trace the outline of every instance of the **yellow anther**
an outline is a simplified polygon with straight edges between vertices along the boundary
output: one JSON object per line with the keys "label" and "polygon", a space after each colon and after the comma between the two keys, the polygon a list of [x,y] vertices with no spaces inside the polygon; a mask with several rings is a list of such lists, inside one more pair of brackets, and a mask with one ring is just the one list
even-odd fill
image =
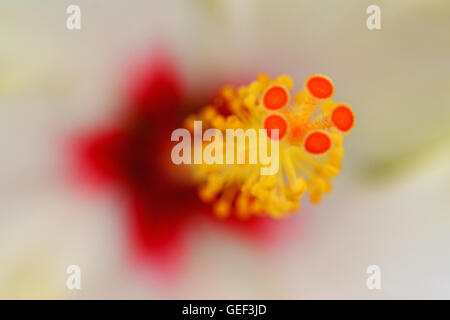
{"label": "yellow anther", "polygon": [[290,90],[293,87],[294,83],[291,77],[287,75],[282,75],[278,77],[276,81],[281,84],[285,86],[286,88]]}
{"label": "yellow anther", "polygon": [[230,203],[229,203],[225,200],[220,200],[216,202],[213,209],[214,209],[214,212],[218,218],[223,218],[221,219],[227,218],[230,214]]}
{"label": "yellow anther", "polygon": [[270,79],[270,77],[266,74],[260,73],[262,74],[258,74],[257,79],[261,84],[266,85],[269,83]]}

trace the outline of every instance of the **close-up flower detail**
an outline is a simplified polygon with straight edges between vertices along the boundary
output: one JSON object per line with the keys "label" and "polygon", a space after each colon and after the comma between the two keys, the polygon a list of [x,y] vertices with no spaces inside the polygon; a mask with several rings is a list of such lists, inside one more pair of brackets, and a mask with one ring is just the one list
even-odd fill
{"label": "close-up flower detail", "polygon": [[[167,318],[267,316],[278,319],[277,309],[296,315],[299,308],[272,308],[270,301],[400,299],[450,299],[450,255],[444,255],[450,244],[450,89],[450,44],[441,34],[450,28],[450,0],[380,1],[376,3],[295,0],[275,1],[192,0],[174,1],[28,1],[0,1],[0,143],[3,147],[0,170],[0,299],[155,300],[151,312],[162,311]],[[263,301],[246,305],[232,302],[241,300]],[[176,300],[174,309],[163,300]]]}
{"label": "close-up flower detail", "polygon": [[[211,128],[219,129],[224,135],[228,129],[239,129],[243,132],[254,128],[258,137],[256,146],[248,142],[243,150],[236,149],[233,156],[237,158],[245,156],[245,162],[205,163],[191,165],[193,177],[199,185],[199,196],[205,203],[212,203],[216,217],[225,218],[233,215],[244,219],[254,215],[267,215],[277,218],[299,209],[300,199],[307,192],[312,203],[319,203],[324,195],[332,190],[331,180],[340,172],[342,158],[344,154],[343,141],[344,134],[350,131],[354,123],[354,116],[352,111],[347,105],[333,101],[334,86],[330,79],[321,75],[313,75],[306,80],[304,87],[291,97],[290,91],[294,85],[293,81],[287,74],[271,80],[268,75],[260,74],[256,80],[248,85],[237,88],[230,86],[223,87],[218,98],[211,104],[205,107],[197,114],[186,117],[185,127],[194,133],[195,121],[202,121],[202,132]],[[255,162],[248,161],[253,147],[260,151],[266,148],[262,141],[267,142],[270,151],[272,143],[278,144],[279,156],[279,170],[274,174],[262,175],[260,169],[269,166],[260,159]],[[202,142],[201,148],[205,148],[214,141]],[[225,151],[227,142],[222,143]],[[246,133],[244,138],[250,136]]]}

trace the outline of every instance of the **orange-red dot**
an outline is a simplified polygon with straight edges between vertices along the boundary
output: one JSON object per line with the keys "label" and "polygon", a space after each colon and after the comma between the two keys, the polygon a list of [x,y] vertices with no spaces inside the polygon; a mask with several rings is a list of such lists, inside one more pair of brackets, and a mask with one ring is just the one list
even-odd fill
{"label": "orange-red dot", "polygon": [[315,98],[324,99],[331,97],[333,93],[334,89],[332,82],[327,78],[326,77],[317,75],[318,76],[313,76],[309,78],[306,84],[308,90]]}
{"label": "orange-red dot", "polygon": [[266,118],[264,123],[264,127],[267,131],[267,135],[272,139],[272,129],[278,129],[278,138],[281,139],[283,138],[287,131],[287,123],[285,119],[282,116],[273,114],[275,115],[271,115]]}
{"label": "orange-red dot", "polygon": [[346,132],[350,130],[353,126],[354,122],[354,115],[352,111],[349,107],[344,105],[340,105],[333,110],[331,118],[333,124],[341,131]]}
{"label": "orange-red dot", "polygon": [[265,92],[263,100],[264,106],[268,109],[272,110],[276,110],[281,108],[287,105],[288,101],[288,93],[286,89],[281,86],[274,86],[270,88]]}
{"label": "orange-red dot", "polygon": [[312,154],[320,154],[325,152],[329,150],[331,146],[331,140],[329,136],[323,132],[317,131],[308,135],[305,141],[304,146],[306,151]]}

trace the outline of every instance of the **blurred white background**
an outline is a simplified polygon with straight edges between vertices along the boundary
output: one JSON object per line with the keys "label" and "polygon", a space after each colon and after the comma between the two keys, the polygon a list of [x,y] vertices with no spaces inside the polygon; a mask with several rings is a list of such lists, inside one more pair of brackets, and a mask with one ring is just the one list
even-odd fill
{"label": "blurred white background", "polygon": [[[268,0],[182,1],[22,1],[2,0],[0,8],[0,298],[150,298],[206,299],[403,298],[450,298],[450,90],[450,2],[409,0],[395,1],[272,1]],[[289,228],[272,249],[261,250],[231,233],[202,224],[190,235],[186,262],[179,277],[168,281],[152,270],[137,269],[128,260],[124,227],[124,205],[112,190],[89,197],[67,182],[67,156],[62,146],[67,135],[105,122],[116,110],[122,98],[123,73],[132,59],[162,44],[171,49],[190,92],[214,88],[227,78],[231,83],[264,72],[274,76],[283,73],[292,75],[298,89],[309,74],[320,73],[330,76],[336,84],[336,100],[348,102],[356,113],[356,127],[346,140],[344,165],[333,192],[318,206],[312,206],[304,199],[301,212],[290,217]],[[381,7],[382,30],[370,32],[366,27],[366,7],[374,2]],[[73,292],[66,288],[66,267],[72,264],[80,265],[82,274],[82,290]],[[71,4],[80,5],[82,15],[82,29],[71,31],[66,28],[66,7]],[[382,273],[382,290],[366,289],[366,267],[373,264],[380,265]]]}

